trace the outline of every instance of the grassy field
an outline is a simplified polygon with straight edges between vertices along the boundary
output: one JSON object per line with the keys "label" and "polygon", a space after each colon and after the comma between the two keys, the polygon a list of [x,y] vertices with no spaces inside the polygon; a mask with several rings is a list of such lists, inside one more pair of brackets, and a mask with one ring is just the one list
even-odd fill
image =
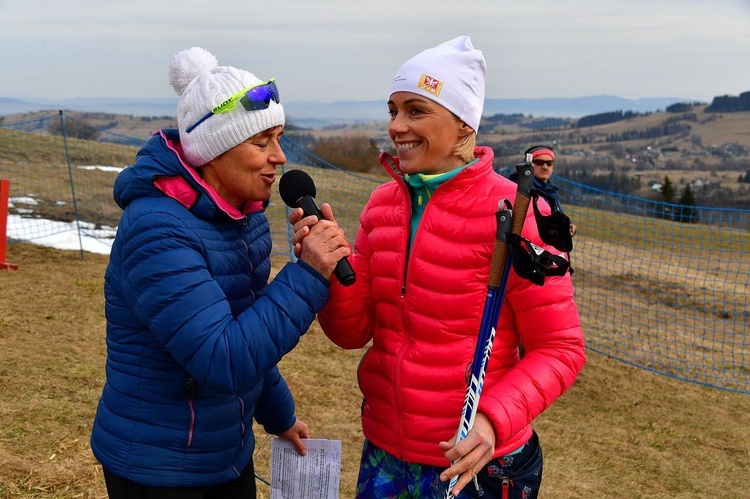
{"label": "grassy field", "polygon": [[[88,438],[97,400],[103,383],[105,354],[102,279],[108,257],[87,253],[83,262],[78,252],[54,250],[16,242],[9,247],[7,260],[21,266],[18,272],[0,272],[0,487],[0,497],[37,498],[106,497],[101,471],[91,453]],[[546,456],[542,498],[608,497],[615,498],[681,498],[746,497],[750,487],[750,396],[713,389],[640,370],[589,351],[589,361],[575,385],[535,423]],[[343,351],[330,344],[315,323],[298,347],[282,361],[281,368],[297,399],[299,416],[310,425],[312,437],[343,440],[341,498],[352,498],[362,437],[358,417],[361,400],[354,376],[362,351]],[[269,444],[261,430],[256,455],[258,473],[268,478]],[[259,482],[260,497],[269,498],[268,487]]]}
{"label": "grassy field", "polygon": [[[82,262],[78,251],[62,251],[16,242],[9,247],[6,261],[20,265],[20,271],[0,273],[0,497],[39,498],[105,497],[102,475],[88,445],[91,423],[104,380],[105,340],[102,286],[107,257],[88,253]],[[536,421],[546,459],[542,498],[612,497],[617,498],[750,497],[750,396],[701,386],[636,368],[588,350],[589,361],[574,387]],[[590,345],[599,342],[615,351],[649,348],[672,348],[680,355],[700,350],[707,359],[731,360],[722,352],[724,342],[703,346],[698,339],[668,336],[648,322],[650,312],[661,305],[682,311],[689,300],[705,299],[707,291],[718,296],[747,297],[747,288],[721,289],[731,273],[750,268],[750,233],[738,231],[716,233],[716,228],[619,215],[573,206],[570,214],[579,227],[574,254],[575,281],[593,283],[576,287],[579,304],[595,304],[607,312],[604,317],[582,316]],[[315,324],[297,347],[280,365],[296,397],[300,417],[310,425],[313,438],[341,439],[343,445],[341,498],[352,498],[362,438],[358,416],[361,400],[354,373],[363,351],[342,351],[330,343]],[[0,136],[0,173],[45,201],[34,209],[42,215],[67,219],[69,213],[54,213],[60,195],[46,193],[44,180],[61,174],[60,144],[42,137],[28,138],[5,131]],[[87,189],[77,189],[83,219],[112,224],[120,214],[111,201],[112,172],[86,172]],[[332,203],[337,214],[358,213],[374,183],[356,191],[341,183],[341,176],[317,171],[318,200]],[[76,165],[125,165],[132,161],[134,149],[121,146],[92,149],[87,141],[69,141],[68,148]],[[694,257],[720,258],[702,278],[706,292],[695,297],[691,260],[653,256],[661,248],[679,248],[689,241],[708,240],[712,246],[696,250]],[[641,313],[626,323],[633,331],[603,339],[603,328],[627,307]],[[258,473],[268,478],[269,442],[259,430],[256,457]],[[618,262],[640,262],[636,271],[600,266],[594,255],[618,255]],[[746,370],[749,354],[745,343],[731,351]],[[268,217],[284,221],[281,202],[274,202]],[[616,301],[598,304],[599,291],[615,291]],[[341,218],[349,236],[353,236],[357,218]],[[274,225],[274,241],[283,240],[285,227]],[[268,487],[259,482],[260,498],[269,497]],[[734,331],[733,339],[741,341],[747,331]],[[659,359],[660,352],[654,349],[649,359]],[[706,310],[696,313],[708,317],[716,311]],[[275,260],[275,270],[285,263],[282,258]],[[663,304],[665,295],[678,302]]]}

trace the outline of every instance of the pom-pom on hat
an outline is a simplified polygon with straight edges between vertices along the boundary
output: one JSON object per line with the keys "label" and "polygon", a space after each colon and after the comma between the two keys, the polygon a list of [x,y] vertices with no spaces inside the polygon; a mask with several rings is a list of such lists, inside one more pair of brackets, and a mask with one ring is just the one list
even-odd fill
{"label": "pom-pom on hat", "polygon": [[216,57],[205,49],[198,47],[192,47],[174,55],[169,66],[169,82],[179,96],[177,111],[177,120],[181,143],[186,159],[191,166],[197,167],[203,165],[254,135],[268,129],[285,124],[285,117],[282,105],[272,100],[267,109],[247,111],[238,103],[235,109],[227,112],[214,114],[187,133],[186,129],[194,125],[215,107],[237,93],[253,85],[264,82],[251,73],[229,66],[219,66]]}
{"label": "pom-pom on hat", "polygon": [[419,53],[405,62],[399,69],[391,85],[390,94],[402,91],[415,93],[427,98],[443,106],[478,132],[485,97],[486,63],[482,52],[474,49],[469,36],[460,36]]}

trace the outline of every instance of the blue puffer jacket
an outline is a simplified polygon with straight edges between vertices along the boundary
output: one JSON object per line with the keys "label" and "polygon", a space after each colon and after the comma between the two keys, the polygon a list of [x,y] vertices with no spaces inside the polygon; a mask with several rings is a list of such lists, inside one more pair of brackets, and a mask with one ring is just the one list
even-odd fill
{"label": "blue puffer jacket", "polygon": [[270,433],[279,434],[295,424],[293,398],[276,365],[283,356],[292,350],[329,297],[328,280],[303,262],[288,263],[269,285],[271,236],[262,203],[248,204],[244,214],[228,205],[183,161],[176,131],[157,132],[138,154],[135,165],[126,168],[117,178],[113,196],[123,211],[105,277],[107,332],[106,382],[94,422],[91,443],[94,455],[110,472],[146,486],[189,487],[213,485],[235,479],[251,459],[255,443],[252,429],[253,417]]}

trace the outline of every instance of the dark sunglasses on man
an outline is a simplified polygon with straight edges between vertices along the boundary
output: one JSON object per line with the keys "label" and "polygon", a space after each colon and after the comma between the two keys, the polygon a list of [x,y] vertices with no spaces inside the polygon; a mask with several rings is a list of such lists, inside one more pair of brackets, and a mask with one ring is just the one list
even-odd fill
{"label": "dark sunglasses on man", "polygon": [[554,160],[533,159],[532,162],[535,166],[541,166],[546,165],[550,167],[554,167]]}

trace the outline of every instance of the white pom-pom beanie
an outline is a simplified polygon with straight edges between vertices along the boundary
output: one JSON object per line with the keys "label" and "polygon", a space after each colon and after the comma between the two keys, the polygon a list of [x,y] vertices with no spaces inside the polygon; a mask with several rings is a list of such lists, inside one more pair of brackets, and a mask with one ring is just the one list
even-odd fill
{"label": "white pom-pom beanie", "polygon": [[179,96],[177,111],[177,120],[181,143],[186,159],[191,166],[198,167],[203,165],[254,135],[268,129],[285,124],[285,117],[283,107],[272,100],[268,108],[263,110],[248,111],[238,102],[234,110],[212,115],[188,133],[186,129],[194,125],[215,107],[242,90],[255,84],[264,82],[251,73],[229,66],[219,66],[216,57],[204,49],[197,47],[191,47],[173,56],[169,69],[169,82]]}
{"label": "white pom-pom beanie", "polygon": [[420,53],[405,62],[398,71],[391,84],[390,94],[403,91],[418,94],[438,103],[454,114],[477,132],[480,124],[485,95],[486,65],[482,52],[474,49],[469,36],[459,36]]}

